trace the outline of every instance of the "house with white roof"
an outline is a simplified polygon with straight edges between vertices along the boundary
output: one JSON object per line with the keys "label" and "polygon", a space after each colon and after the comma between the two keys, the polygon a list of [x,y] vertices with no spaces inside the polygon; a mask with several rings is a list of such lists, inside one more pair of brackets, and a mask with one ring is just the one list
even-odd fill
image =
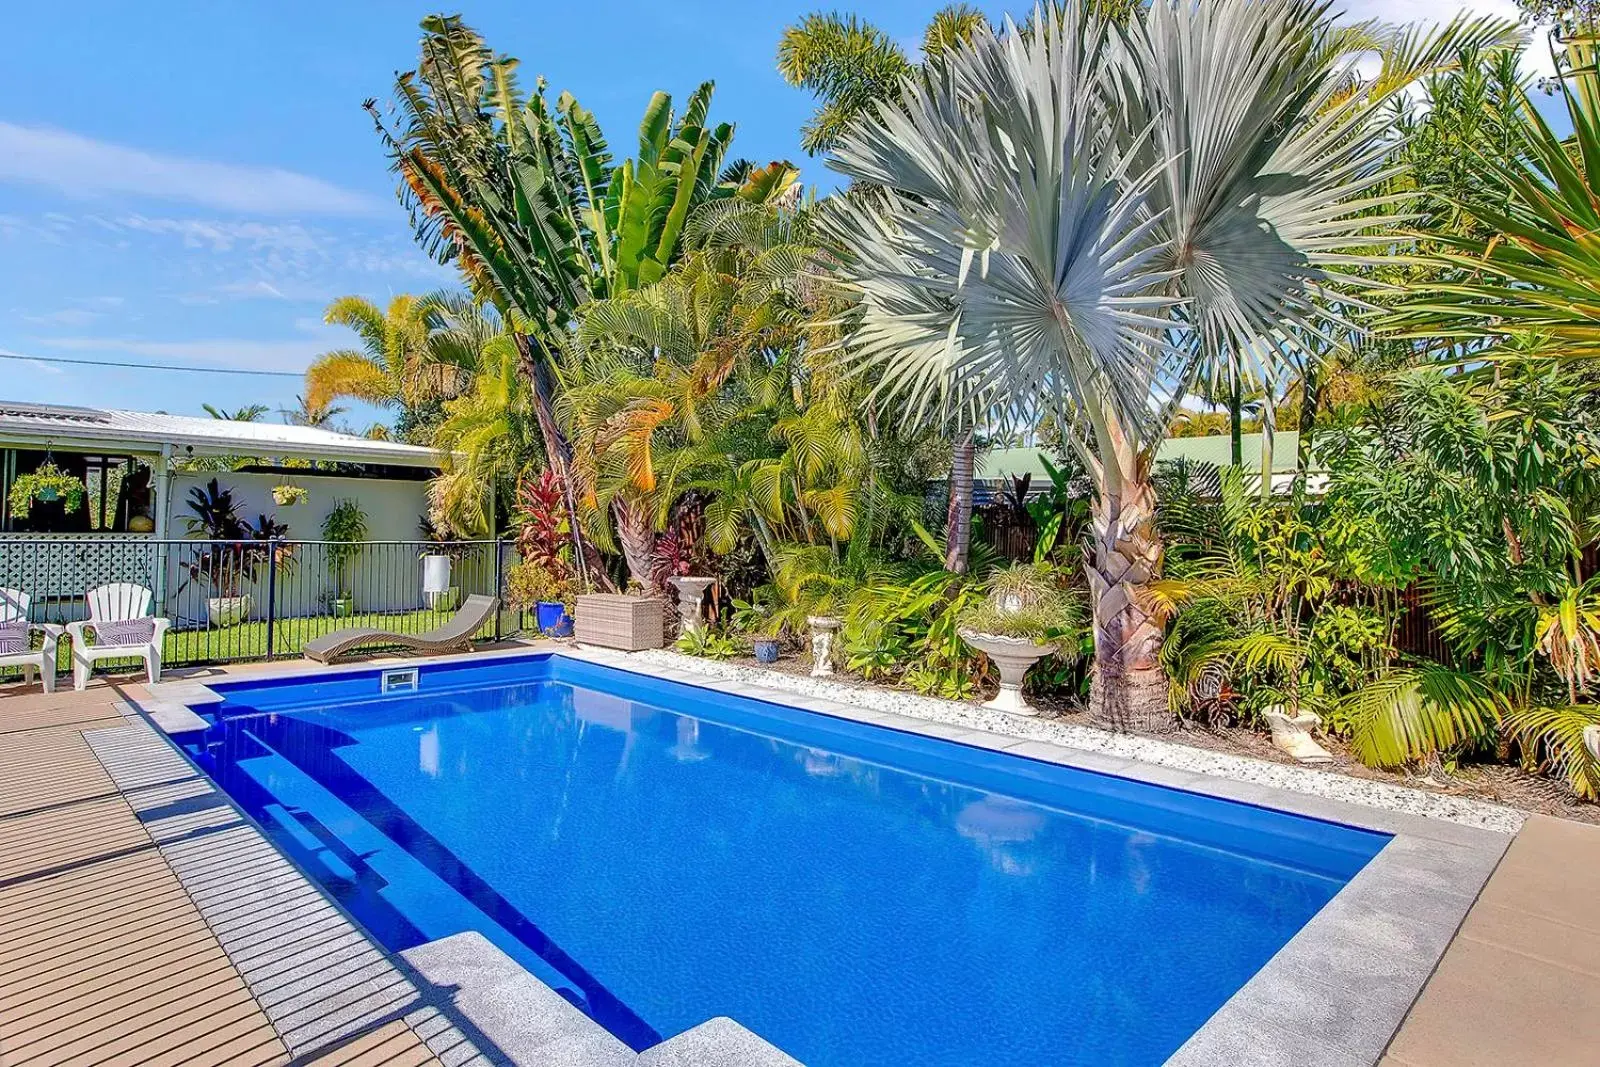
{"label": "house with white roof", "polygon": [[[162,538],[184,536],[183,503],[190,489],[217,477],[235,491],[245,513],[278,510],[294,536],[313,537],[328,507],[317,507],[319,498],[329,503],[360,490],[364,505],[378,512],[369,528],[375,538],[413,538],[424,506],[424,483],[438,469],[438,455],[428,448],[303,426],[235,421],[123,410],[0,401],[0,536],[36,534],[66,535],[141,534]],[[47,462],[85,483],[84,503],[70,512],[56,502],[36,502],[26,517],[15,513],[9,501],[15,483]],[[308,490],[304,512],[276,508],[270,490],[281,484],[300,484]]]}
{"label": "house with white roof", "polygon": [[[265,579],[253,574],[246,590],[254,594],[252,617],[260,617],[269,601],[310,613],[334,583],[321,548],[323,520],[341,501],[356,500],[365,516],[367,536],[356,594],[362,610],[403,610],[418,606],[423,596],[417,575],[419,525],[427,510],[426,484],[440,465],[431,449],[310,427],[0,400],[0,587],[21,589],[49,608],[41,617],[69,619],[81,611],[84,590],[108,581],[130,581],[154,589],[162,610],[181,625],[206,624],[209,600],[218,593],[186,571],[204,544],[190,541],[202,532],[191,527],[195,494],[204,495],[212,478],[231,493],[239,515],[253,525],[261,516],[287,527],[281,537],[299,543],[294,564],[278,569],[276,591],[259,587]],[[29,495],[29,481],[19,495],[13,488],[48,464],[82,483],[83,493]]]}

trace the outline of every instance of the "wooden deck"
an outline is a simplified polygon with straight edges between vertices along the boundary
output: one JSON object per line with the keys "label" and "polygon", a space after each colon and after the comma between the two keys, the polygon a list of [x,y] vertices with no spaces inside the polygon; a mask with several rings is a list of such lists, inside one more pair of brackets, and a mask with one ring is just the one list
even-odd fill
{"label": "wooden deck", "polygon": [[[82,731],[121,725],[115,703],[143,692],[101,686],[85,693],[0,695],[0,1065],[289,1064],[288,1049],[153,840],[82,737]],[[315,1063],[346,1067],[391,1064],[409,1067],[439,1062],[410,1027],[397,1019],[318,1056]]]}

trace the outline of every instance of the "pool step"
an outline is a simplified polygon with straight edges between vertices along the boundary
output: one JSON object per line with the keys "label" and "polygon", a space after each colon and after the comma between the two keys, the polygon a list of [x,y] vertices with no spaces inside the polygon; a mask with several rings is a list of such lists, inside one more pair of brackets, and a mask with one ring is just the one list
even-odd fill
{"label": "pool step", "polygon": [[399,954],[415,971],[419,986],[429,987],[446,1011],[459,1013],[513,1065],[560,1067],[802,1067],[797,1061],[729,1018],[716,1018],[637,1054],[476,931],[468,931],[420,945]]}

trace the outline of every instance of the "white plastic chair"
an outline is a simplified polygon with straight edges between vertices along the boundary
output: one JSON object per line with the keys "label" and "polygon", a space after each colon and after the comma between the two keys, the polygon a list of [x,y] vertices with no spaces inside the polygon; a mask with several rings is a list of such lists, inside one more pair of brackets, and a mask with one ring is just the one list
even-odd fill
{"label": "white plastic chair", "polygon": [[[138,657],[144,660],[149,681],[153,683],[160,681],[162,642],[171,620],[151,616],[154,597],[149,589],[133,583],[112,583],[90,590],[86,595],[89,619],[67,624],[66,629],[71,634],[75,689],[82,691],[87,687],[93,663],[105,659]],[[94,631],[94,643],[90,644],[86,638],[85,630]]]}
{"label": "white plastic chair", "polygon": [[[31,597],[20,590],[0,588],[0,628],[11,631],[23,622],[28,625],[21,629],[24,648],[9,652],[0,649],[0,666],[21,666],[26,684],[32,684],[36,670],[40,676],[44,693],[53,693],[55,688],[58,641],[65,631],[63,627],[53,624],[27,623]],[[36,630],[43,633],[42,648],[31,649],[31,633]]]}

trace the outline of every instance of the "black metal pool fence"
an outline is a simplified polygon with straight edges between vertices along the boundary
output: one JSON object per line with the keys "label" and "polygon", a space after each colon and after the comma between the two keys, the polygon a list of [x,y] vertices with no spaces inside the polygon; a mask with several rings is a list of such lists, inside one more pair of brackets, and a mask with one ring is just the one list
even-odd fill
{"label": "black metal pool fence", "polygon": [[[305,642],[332,630],[355,625],[379,626],[416,634],[443,624],[469,594],[495,595],[516,555],[513,544],[491,540],[333,542],[279,539],[242,541],[160,540],[136,534],[92,537],[0,536],[0,586],[28,594],[32,621],[62,623],[86,618],[86,591],[109,583],[131,583],[153,591],[155,612],[172,620],[163,655],[167,665],[231,662],[299,655]],[[521,630],[521,614],[504,610],[485,628],[484,637],[499,638]]]}

